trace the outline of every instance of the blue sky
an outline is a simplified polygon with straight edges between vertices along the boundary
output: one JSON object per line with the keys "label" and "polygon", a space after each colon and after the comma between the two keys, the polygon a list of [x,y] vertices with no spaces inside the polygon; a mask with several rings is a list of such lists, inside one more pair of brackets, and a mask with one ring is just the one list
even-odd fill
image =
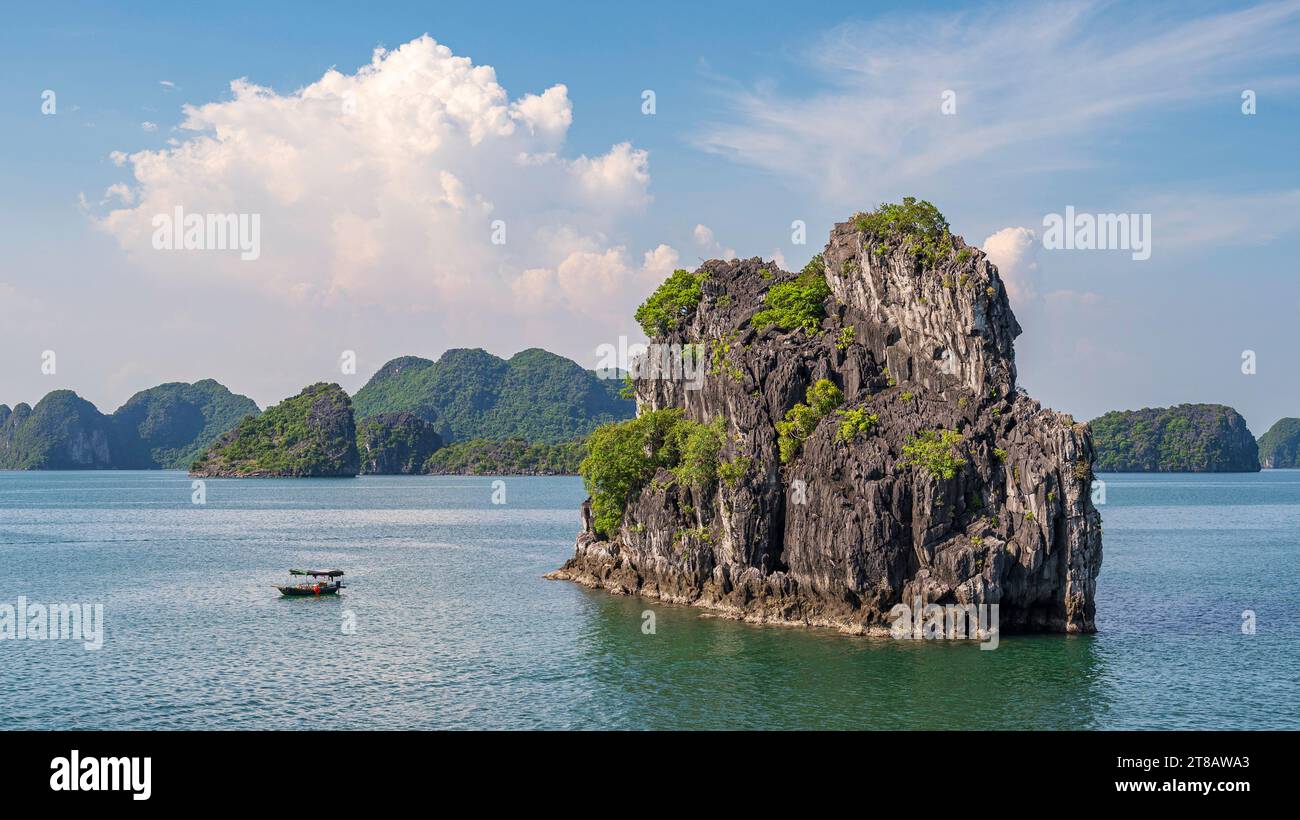
{"label": "blue sky", "polygon": [[[33,402],[53,388],[71,387],[107,411],[152,383],[213,377],[265,405],[323,378],[354,390],[389,357],[480,345],[500,355],[539,345],[593,365],[597,345],[638,334],[630,312],[664,271],[729,252],[801,265],[852,211],[911,194],[935,201],[966,240],[985,246],[1001,264],[1025,332],[1017,344],[1021,383],[1045,403],[1087,419],[1105,410],[1204,400],[1237,406],[1258,435],[1281,415],[1300,415],[1300,279],[1291,249],[1300,231],[1300,6],[1295,3],[984,4],[851,2],[795,9],[786,4],[401,4],[220,4],[216,6],[52,4],[6,9],[0,35],[4,261],[0,263],[0,403]],[[256,211],[263,216],[264,255],[252,264],[218,252],[155,253],[142,243],[150,216],[181,200],[193,211]],[[1134,262],[1126,251],[1049,251],[1040,245],[1043,216],[1065,210],[1152,214],[1152,259]],[[355,87],[361,113],[340,127],[320,106]],[[488,244],[486,223],[500,216],[511,230],[505,247]],[[339,374],[341,350],[357,351],[358,373]],[[389,50],[367,77],[356,75],[378,46]],[[807,223],[808,245],[790,242],[794,219]],[[42,351],[58,353],[57,373],[41,373]],[[1241,373],[1242,351],[1256,351],[1257,373]],[[1256,92],[1257,114],[1242,114],[1242,91]],[[44,90],[56,92],[57,113],[41,114]],[[656,93],[655,115],[641,113],[644,89]],[[463,69],[456,57],[493,70],[490,78]],[[955,92],[956,114],[939,110],[945,90]],[[240,96],[230,84],[241,77],[260,89]]]}

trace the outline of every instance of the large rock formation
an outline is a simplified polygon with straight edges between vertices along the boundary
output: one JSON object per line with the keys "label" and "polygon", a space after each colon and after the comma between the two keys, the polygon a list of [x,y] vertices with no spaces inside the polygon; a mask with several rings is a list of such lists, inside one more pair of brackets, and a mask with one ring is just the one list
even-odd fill
{"label": "large rock formation", "polygon": [[360,468],[355,426],[350,397],[336,384],[318,383],[270,408],[260,416],[247,418],[234,429],[223,435],[191,466],[190,475],[208,477],[349,477],[357,475]]}
{"label": "large rock formation", "polygon": [[[895,603],[999,604],[1003,630],[1085,632],[1094,630],[1094,589],[1102,558],[1100,518],[1090,499],[1092,446],[1087,425],[1042,407],[1017,389],[1012,341],[1020,332],[997,271],[981,251],[948,234],[940,215],[936,228],[882,227],[867,214],[836,226],[824,251],[800,277],[757,259],[706,262],[693,277],[698,294],[686,287],[642,307],[658,347],[704,343],[707,374],[701,385],[655,373],[634,376],[640,423],[672,426],[672,417],[655,412],[677,407],[690,430],[718,430],[713,474],[708,449],[668,434],[646,433],[649,469],[631,478],[625,499],[607,497],[611,484],[584,465],[590,491],[574,557],[550,577],[702,607],[751,621],[831,626],[854,632],[884,632]],[[844,398],[836,411],[811,410],[828,392]],[[603,533],[601,520],[622,502],[622,516]],[[825,318],[809,322],[801,298]],[[592,437],[593,460],[606,444]]]}
{"label": "large rock formation", "polygon": [[1260,465],[1265,469],[1286,469],[1300,467],[1300,418],[1283,418],[1276,422],[1258,441],[1259,457]]}
{"label": "large rock formation", "polygon": [[1259,448],[1243,417],[1230,407],[1214,404],[1184,404],[1173,407],[1109,412],[1091,422],[1096,455],[1094,469],[1099,472],[1255,472],[1260,470]]}
{"label": "large rock formation", "polygon": [[151,466],[140,461],[135,441],[125,440],[111,418],[100,413],[93,404],[68,390],[58,390],[48,394],[32,408],[21,402],[11,411],[9,407],[0,404],[0,469],[33,470],[134,468]]}
{"label": "large rock formation", "polygon": [[411,413],[381,413],[361,419],[357,424],[357,443],[362,474],[417,474],[422,472],[425,461],[442,446],[442,441],[433,424]]}

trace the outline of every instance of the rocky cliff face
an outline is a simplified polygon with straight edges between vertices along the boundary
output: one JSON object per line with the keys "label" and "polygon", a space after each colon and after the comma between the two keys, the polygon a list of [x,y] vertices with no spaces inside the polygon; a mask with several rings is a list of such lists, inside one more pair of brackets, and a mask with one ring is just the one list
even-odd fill
{"label": "rocky cliff face", "polygon": [[1261,466],[1266,469],[1300,468],[1300,418],[1283,418],[1278,421],[1258,440],[1259,458]]}
{"label": "rocky cliff face", "polygon": [[1167,408],[1146,408],[1134,411],[1113,411],[1091,421],[1096,451],[1095,469],[1100,472],[1254,472],[1260,469],[1259,448],[1243,417],[1231,407],[1214,404],[1185,404]]}
{"label": "rocky cliff face", "polygon": [[411,413],[385,413],[367,417],[357,423],[357,441],[362,474],[420,474],[426,460],[443,445],[434,425]]}
{"label": "rocky cliff face", "polygon": [[[657,374],[635,376],[639,415],[680,407],[682,418],[721,429],[718,480],[686,480],[669,456],[631,488],[616,532],[600,532],[589,498],[574,557],[550,577],[702,607],[751,621],[830,626],[853,632],[883,632],[897,603],[999,604],[1003,630],[1085,632],[1094,630],[1094,591],[1101,560],[1101,520],[1090,499],[1092,447],[1088,426],[1043,407],[1017,389],[1012,341],[1020,332],[996,269],[979,250],[946,233],[937,234],[939,252],[925,251],[925,236],[873,229],[857,220],[836,225],[823,252],[800,277],[757,259],[707,262],[696,274],[698,302],[675,302],[656,344],[705,344],[706,376],[699,385]],[[761,311],[790,302],[786,289],[800,283],[817,285],[819,326],[784,328]],[[800,409],[820,383],[844,399],[827,414]],[[781,439],[800,426],[812,428],[783,461]]]}
{"label": "rocky cliff face", "polygon": [[208,477],[350,477],[358,475],[360,467],[355,426],[350,397],[336,384],[319,383],[305,388],[301,393],[270,408],[260,416],[247,418],[234,429],[222,435],[191,467],[190,475]]}

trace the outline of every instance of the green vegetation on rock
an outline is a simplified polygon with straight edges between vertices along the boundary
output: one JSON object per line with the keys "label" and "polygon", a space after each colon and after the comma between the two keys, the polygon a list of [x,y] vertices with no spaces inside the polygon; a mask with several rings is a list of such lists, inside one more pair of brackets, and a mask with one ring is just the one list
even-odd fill
{"label": "green vegetation on rock", "polygon": [[681,419],[674,428],[673,433],[678,438],[676,446],[679,453],[679,460],[673,471],[680,483],[707,490],[718,478],[719,454],[724,443],[725,431],[725,420],[719,416],[710,424],[701,424]]}
{"label": "green vegetation on rock", "polygon": [[649,337],[662,336],[681,325],[694,312],[702,297],[702,284],[708,277],[708,273],[703,271],[692,273],[682,268],[674,271],[636,311],[635,318]]}
{"label": "green vegetation on rock", "polygon": [[452,349],[435,362],[417,357],[404,357],[387,362],[352,399],[359,418],[383,413],[410,412],[432,423],[445,444],[480,439],[505,440],[518,437],[526,441],[559,444],[587,434],[600,425],[633,416],[636,402],[619,394],[625,384],[619,373],[605,379],[561,356],[534,347],[505,360],[478,349]]}
{"label": "green vegetation on rock", "polygon": [[900,465],[915,465],[924,469],[933,477],[943,479],[951,479],[966,462],[956,449],[964,441],[964,437],[955,430],[925,430],[906,441],[903,447],[904,460],[899,461]]}
{"label": "green vegetation on rock", "polygon": [[450,444],[434,452],[423,465],[423,472],[431,474],[452,475],[576,475],[580,464],[587,454],[586,440],[578,439],[558,444],[530,443],[522,439],[515,438],[506,440],[477,439]]}
{"label": "green vegetation on rock", "polygon": [[853,408],[851,409],[840,409],[835,412],[842,418],[837,430],[836,439],[843,442],[851,442],[861,433],[871,431],[879,421],[879,415],[868,413],[865,408]]}
{"label": "green vegetation on rock", "polygon": [[718,480],[721,473],[731,486],[749,466],[720,460],[720,453],[725,440],[725,423],[720,417],[707,425],[685,419],[679,407],[643,413],[637,418],[597,428],[588,439],[588,452],[579,469],[591,498],[594,530],[604,538],[612,538],[621,527],[626,506],[653,478],[660,469],[671,471],[675,480],[685,485],[707,490]]}
{"label": "green vegetation on rock", "polygon": [[778,445],[781,463],[788,463],[798,452],[804,441],[810,436],[822,419],[843,403],[843,393],[834,383],[827,379],[820,379],[806,390],[805,403],[795,404],[775,426],[778,436]]}
{"label": "green vegetation on rock", "polygon": [[1283,418],[1278,421],[1258,440],[1259,460],[1262,467],[1267,469],[1300,468],[1300,418]]}
{"label": "green vegetation on rock", "polygon": [[948,222],[935,206],[928,201],[906,196],[901,204],[883,203],[874,211],[856,214],[853,221],[856,228],[878,239],[877,251],[883,251],[889,243],[902,243],[909,247],[914,257],[920,260],[928,267],[933,267],[953,253],[955,246]]}
{"label": "green vegetation on rock", "polygon": [[758,329],[774,326],[786,331],[801,328],[809,335],[816,333],[820,328],[821,320],[825,314],[824,302],[830,294],[830,289],[822,273],[807,269],[795,280],[776,284],[769,289],[764,298],[765,308],[757,312],[752,319],[753,326]]}
{"label": "green vegetation on rock", "polygon": [[270,408],[260,416],[247,418],[234,429],[221,437],[190,466],[192,475],[241,477],[250,476],[317,477],[330,476],[356,476],[360,469],[351,399],[337,384],[318,383]]}

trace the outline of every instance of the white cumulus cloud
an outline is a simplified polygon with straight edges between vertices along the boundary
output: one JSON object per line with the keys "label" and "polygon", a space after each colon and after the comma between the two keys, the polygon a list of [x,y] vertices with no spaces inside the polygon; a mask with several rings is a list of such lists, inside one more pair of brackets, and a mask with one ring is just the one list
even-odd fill
{"label": "white cumulus cloud", "polygon": [[[202,279],[302,311],[355,307],[371,315],[397,314],[444,333],[448,345],[467,339],[457,329],[493,327],[504,350],[552,340],[510,337],[524,326],[510,321],[533,319],[544,310],[562,342],[564,329],[588,320],[621,323],[677,258],[670,247],[652,248],[636,263],[625,236],[649,200],[648,154],[626,142],[598,155],[565,156],[564,144],[574,111],[564,84],[511,98],[490,66],[477,65],[426,35],[392,50],[376,49],[370,62],[350,74],[331,69],[302,89],[284,94],[245,79],[234,80],[229,100],[185,107],[178,141],[165,149],[112,154],[109,159],[132,172],[129,189],[115,184],[111,196],[125,205],[96,219],[137,267],[157,277]],[[255,261],[242,261],[238,252],[153,250],[154,217],[181,208],[188,214],[259,214],[261,253]]]}
{"label": "white cumulus cloud", "polygon": [[707,255],[712,258],[719,258],[729,261],[737,257],[734,248],[726,247],[716,240],[714,232],[711,228],[701,223],[696,225],[692,233],[696,245]]}
{"label": "white cumulus cloud", "polygon": [[1021,307],[1036,298],[1038,290],[1035,280],[1039,268],[1036,260],[1037,242],[1034,230],[1022,227],[1007,227],[996,232],[985,239],[981,246],[991,261],[996,265],[1013,303],[1013,307]]}

